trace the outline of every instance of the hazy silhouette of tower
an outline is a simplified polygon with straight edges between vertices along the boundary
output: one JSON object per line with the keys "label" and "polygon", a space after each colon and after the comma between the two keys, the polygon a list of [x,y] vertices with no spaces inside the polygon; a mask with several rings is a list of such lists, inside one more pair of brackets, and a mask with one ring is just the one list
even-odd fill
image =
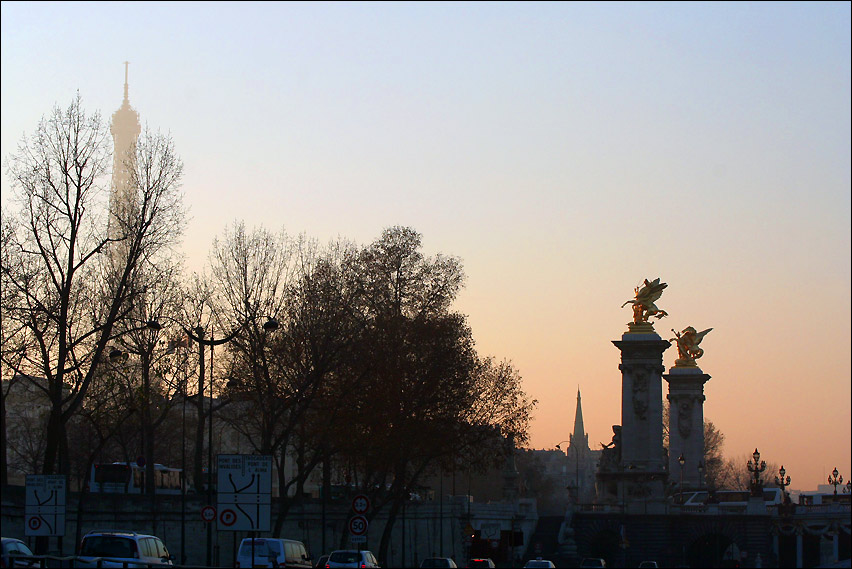
{"label": "hazy silhouette of tower", "polygon": [[139,119],[139,113],[130,106],[128,83],[128,70],[129,62],[124,62],[125,68],[124,96],[122,104],[118,110],[113,113],[110,128],[113,138],[114,147],[113,152],[113,172],[109,205],[110,211],[108,225],[110,238],[121,239],[125,234],[126,224],[134,219],[138,201],[132,177],[132,173],[135,166],[135,158],[136,146],[141,130]]}

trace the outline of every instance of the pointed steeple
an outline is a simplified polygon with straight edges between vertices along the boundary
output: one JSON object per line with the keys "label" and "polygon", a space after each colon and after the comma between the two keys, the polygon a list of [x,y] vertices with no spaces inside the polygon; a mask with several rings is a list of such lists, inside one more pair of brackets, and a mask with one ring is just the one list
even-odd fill
{"label": "pointed steeple", "polygon": [[573,432],[571,436],[571,446],[577,445],[580,449],[588,449],[588,437],[584,429],[581,401],[581,394],[578,386],[577,401]]}

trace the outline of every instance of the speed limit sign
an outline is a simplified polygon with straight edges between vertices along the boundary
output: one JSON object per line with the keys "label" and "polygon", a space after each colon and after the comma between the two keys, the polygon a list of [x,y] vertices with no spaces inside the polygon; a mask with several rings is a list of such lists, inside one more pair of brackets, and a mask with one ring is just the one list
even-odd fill
{"label": "speed limit sign", "polygon": [[216,519],[216,508],[209,505],[202,508],[201,513],[202,520],[205,522],[211,522]]}
{"label": "speed limit sign", "polygon": [[357,515],[350,518],[348,526],[349,526],[349,530],[352,535],[359,536],[364,535],[367,531],[369,523],[365,516]]}
{"label": "speed limit sign", "polygon": [[352,509],[355,513],[360,515],[364,514],[368,511],[370,507],[370,503],[369,498],[365,495],[361,494],[356,496],[353,500],[352,505]]}

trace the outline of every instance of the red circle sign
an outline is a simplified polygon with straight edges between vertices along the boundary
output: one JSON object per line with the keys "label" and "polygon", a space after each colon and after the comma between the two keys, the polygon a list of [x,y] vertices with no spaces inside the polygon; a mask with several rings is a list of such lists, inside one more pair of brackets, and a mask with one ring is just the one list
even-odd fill
{"label": "red circle sign", "polygon": [[369,498],[365,495],[358,495],[353,499],[352,506],[353,511],[357,514],[363,514],[367,512],[370,507],[370,503]]}
{"label": "red circle sign", "polygon": [[38,517],[31,517],[28,522],[29,528],[32,530],[37,530],[40,528],[41,524],[41,519]]}
{"label": "red circle sign", "polygon": [[349,526],[349,530],[352,535],[360,536],[365,534],[368,528],[369,523],[365,516],[357,515],[350,518],[348,526]]}
{"label": "red circle sign", "polygon": [[228,509],[224,509],[220,515],[220,522],[225,526],[232,526],[235,522],[237,517],[235,511]]}
{"label": "red circle sign", "polygon": [[201,513],[201,517],[203,521],[207,522],[211,522],[216,519],[216,508],[209,505],[202,508]]}

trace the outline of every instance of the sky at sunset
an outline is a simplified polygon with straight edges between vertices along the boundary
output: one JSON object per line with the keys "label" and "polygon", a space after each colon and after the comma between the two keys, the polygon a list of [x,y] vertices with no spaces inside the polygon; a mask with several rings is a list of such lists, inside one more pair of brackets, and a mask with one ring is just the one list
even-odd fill
{"label": "sky at sunset", "polygon": [[[191,214],[183,246],[189,269],[201,269],[213,239],[235,220],[328,241],[340,236],[367,245],[391,225],[411,226],[422,234],[425,254],[450,254],[461,258],[468,278],[454,308],[468,316],[480,354],[513,361],[538,404],[531,428],[531,447],[554,448],[572,429],[578,386],[582,393],[585,424],[593,449],[611,439],[611,425],[621,423],[618,341],[631,317],[630,307],[620,308],[644,277],[669,283],[657,305],[670,315],[654,325],[664,340],[687,326],[714,329],[704,338],[705,414],[726,436],[724,455],[746,459],[757,446],[764,460],[786,467],[794,489],[814,490],[834,467],[851,479],[850,348],[851,247],[850,3],[280,3],[32,3],[2,2],[2,156],[4,161],[57,103],[66,108],[79,90],[85,108],[109,117],[123,101],[124,61],[129,61],[130,102],[147,126],[169,132],[185,165],[183,190]],[[1,202],[6,213],[13,208],[4,166]],[[675,347],[664,353],[665,367],[674,365]]]}

